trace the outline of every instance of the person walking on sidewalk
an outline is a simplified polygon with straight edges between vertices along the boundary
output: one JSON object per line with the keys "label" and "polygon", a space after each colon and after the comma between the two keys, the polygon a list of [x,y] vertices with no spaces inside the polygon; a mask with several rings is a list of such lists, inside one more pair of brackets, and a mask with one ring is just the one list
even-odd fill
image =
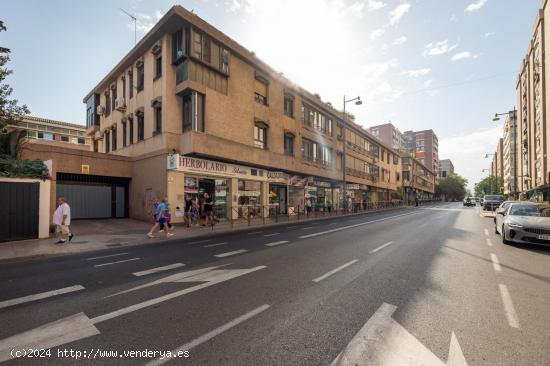
{"label": "person walking on sidewalk", "polygon": [[204,206],[205,216],[205,226],[212,225],[213,225],[213,200],[211,196],[206,192],[204,194]]}
{"label": "person walking on sidewalk", "polygon": [[59,235],[59,240],[54,244],[64,244],[68,236],[69,241],[72,239],[73,235],[69,230],[69,228],[71,221],[71,217],[70,206],[66,203],[65,198],[61,197],[57,201],[58,207],[54,213],[53,220],[54,225],[56,225],[56,231]]}
{"label": "person walking on sidewalk", "polygon": [[168,225],[166,223],[165,210],[166,212],[166,200],[164,200],[156,206],[155,217],[157,221],[153,226],[147,235],[150,239],[154,237],[153,233],[158,227],[159,231],[163,230],[165,233],[167,238],[172,236],[175,234],[169,233],[168,229]]}
{"label": "person walking on sidewalk", "polygon": [[187,194],[185,196],[185,209],[184,216],[185,222],[188,228],[192,225],[192,211],[193,201],[191,197]]}
{"label": "person walking on sidewalk", "polygon": [[174,230],[174,226],[171,223],[171,216],[169,204],[167,197],[162,201],[165,203],[165,207],[164,216],[166,221],[166,225],[168,228],[168,229],[170,232]]}

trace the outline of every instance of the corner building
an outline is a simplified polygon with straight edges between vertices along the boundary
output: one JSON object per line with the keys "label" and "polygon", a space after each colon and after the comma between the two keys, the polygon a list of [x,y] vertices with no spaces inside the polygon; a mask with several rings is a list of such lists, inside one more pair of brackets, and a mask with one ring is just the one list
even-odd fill
{"label": "corner building", "polygon": [[[315,209],[336,208],[343,200],[343,125],[340,113],[315,95],[288,80],[259,59],[251,52],[194,14],[175,5],[84,99],[87,111],[87,133],[93,137],[92,151],[128,157],[132,166],[129,199],[131,217],[146,219],[154,197],[167,197],[173,210],[183,205],[185,195],[201,196],[206,192],[213,194],[216,216],[236,218],[262,206],[269,206],[269,213],[290,214],[310,198]],[[389,200],[401,185],[401,164],[399,154],[378,141],[359,125],[347,121],[345,137],[347,145],[346,173],[347,193],[355,200]],[[176,210],[173,221],[182,220]]]}

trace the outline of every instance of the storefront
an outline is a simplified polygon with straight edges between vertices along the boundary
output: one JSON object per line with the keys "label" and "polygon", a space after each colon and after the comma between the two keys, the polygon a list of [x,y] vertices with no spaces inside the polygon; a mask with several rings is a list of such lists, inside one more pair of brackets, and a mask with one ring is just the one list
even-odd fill
{"label": "storefront", "polygon": [[228,206],[227,202],[228,192],[228,179],[208,177],[197,175],[190,175],[192,174],[184,176],[184,195],[196,200],[200,208],[201,216],[203,216],[204,208],[205,192],[212,196],[214,207],[214,215],[219,219],[227,218],[228,212]]}
{"label": "storefront", "polygon": [[269,182],[269,216],[285,214],[289,213],[288,212],[288,174],[281,172],[274,172],[268,171],[267,175]]}

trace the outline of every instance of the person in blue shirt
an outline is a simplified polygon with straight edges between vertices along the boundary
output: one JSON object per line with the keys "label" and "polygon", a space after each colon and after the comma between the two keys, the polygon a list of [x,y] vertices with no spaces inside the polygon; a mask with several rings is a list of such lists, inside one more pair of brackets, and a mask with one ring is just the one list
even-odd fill
{"label": "person in blue shirt", "polygon": [[152,228],[147,234],[150,239],[154,237],[153,233],[157,228],[165,232],[167,238],[175,235],[169,232],[167,223],[166,212],[168,208],[166,199],[163,199],[155,208],[154,214],[156,221]]}

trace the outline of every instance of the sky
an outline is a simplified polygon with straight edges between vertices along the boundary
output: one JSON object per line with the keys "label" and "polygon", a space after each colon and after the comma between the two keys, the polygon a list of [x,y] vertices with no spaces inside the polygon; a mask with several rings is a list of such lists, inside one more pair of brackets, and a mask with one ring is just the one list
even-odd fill
{"label": "sky", "polygon": [[8,65],[15,73],[6,80],[14,89],[14,96],[29,106],[32,115],[81,124],[85,124],[85,106],[81,100],[120,60],[134,46],[134,28],[128,16],[121,12],[120,7],[136,16],[138,41],[172,5],[179,4],[195,13],[257,55],[261,59],[293,81],[341,109],[343,96],[361,96],[362,106],[347,106],[359,124],[367,127],[390,121],[402,131],[433,129],[439,137],[439,158],[452,160],[457,173],[468,179],[470,188],[487,174],[481,172],[490,166],[490,159],[485,159],[485,154],[494,152],[503,124],[492,122],[493,113],[512,110],[515,103],[515,82],[522,60],[526,53],[540,0],[186,0],[115,0],[111,1],[57,0],[2,1],[0,17],[9,30],[0,34],[0,45],[12,49],[11,61]]}

